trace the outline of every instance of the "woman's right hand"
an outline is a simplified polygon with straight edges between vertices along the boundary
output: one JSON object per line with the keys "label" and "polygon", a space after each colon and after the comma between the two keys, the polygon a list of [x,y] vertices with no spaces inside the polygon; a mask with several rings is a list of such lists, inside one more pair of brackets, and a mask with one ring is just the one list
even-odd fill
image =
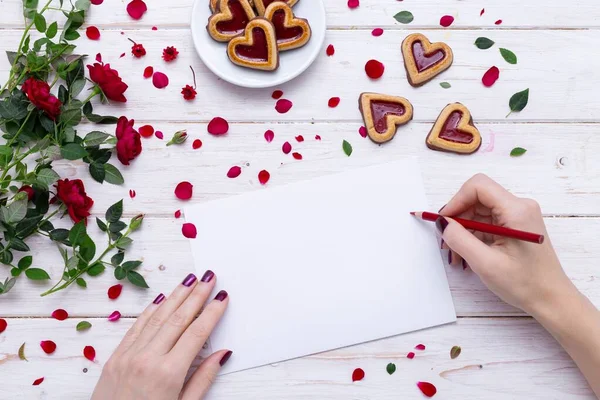
{"label": "woman's right hand", "polygon": [[[445,245],[451,249],[451,264],[469,266],[481,279],[488,288],[506,302],[532,315],[551,303],[566,290],[571,291],[576,289],[565,274],[549,239],[538,202],[516,197],[486,175],[478,174],[467,181],[458,192],[440,212],[445,218],[438,220],[436,225],[441,232]],[[476,232],[470,232],[454,221],[451,217],[459,217],[546,235],[542,245]]]}

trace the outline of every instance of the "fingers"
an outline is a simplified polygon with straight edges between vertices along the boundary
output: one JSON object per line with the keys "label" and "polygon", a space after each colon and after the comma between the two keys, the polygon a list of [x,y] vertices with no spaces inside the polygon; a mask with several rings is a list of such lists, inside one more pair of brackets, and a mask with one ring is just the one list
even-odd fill
{"label": "fingers", "polygon": [[[445,216],[456,216],[466,211],[471,207],[476,206],[480,203],[489,209],[497,209],[505,207],[510,203],[517,199],[517,198],[496,182],[487,176],[482,174],[478,174],[468,180],[461,188],[458,192],[439,213]],[[480,213],[484,212],[479,206],[476,210]]]}
{"label": "fingers", "polygon": [[174,290],[168,298],[160,304],[159,308],[152,315],[147,321],[135,345],[136,349],[143,349],[148,345],[168,319],[179,307],[191,293],[197,284],[197,277],[193,274],[189,274]]}
{"label": "fingers", "polygon": [[156,312],[160,305],[166,298],[164,294],[160,293],[151,304],[147,306],[145,310],[139,315],[136,321],[128,331],[114,353],[115,355],[124,352],[132,346],[138,338],[146,325],[151,316]]}
{"label": "fingers", "polygon": [[222,289],[216,296],[205,308],[200,315],[185,331],[174,346],[170,354],[174,359],[187,364],[191,364],[195,357],[200,351],[226,310],[229,300],[228,293]]}
{"label": "fingers", "polygon": [[[180,339],[183,333],[188,329],[196,317],[201,311],[214,287],[216,281],[215,274],[209,270],[205,272],[202,278],[184,301],[168,318],[152,340],[150,346],[153,350],[163,354],[168,353]],[[191,364],[192,358],[188,364]]]}
{"label": "fingers", "polygon": [[228,350],[222,350],[213,354],[205,360],[200,365],[190,378],[184,388],[181,395],[180,400],[198,400],[204,398],[212,384],[213,384],[219,371],[224,364],[228,361],[232,354],[232,352]]}

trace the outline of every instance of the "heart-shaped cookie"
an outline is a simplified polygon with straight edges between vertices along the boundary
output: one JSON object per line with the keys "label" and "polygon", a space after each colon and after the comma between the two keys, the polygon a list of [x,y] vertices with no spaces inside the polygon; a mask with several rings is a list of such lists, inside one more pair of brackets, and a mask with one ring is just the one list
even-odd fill
{"label": "heart-shaped cookie", "polygon": [[[212,13],[215,13],[218,9],[219,5],[218,5],[220,0],[210,0],[209,2],[209,6]],[[254,3],[253,0],[249,0],[249,2],[253,7]]]}
{"label": "heart-shaped cookie", "polygon": [[289,7],[293,7],[300,0],[254,0],[256,9],[258,12],[259,16],[264,16],[267,8],[271,4],[275,2],[279,2],[280,1],[286,3]]}
{"label": "heart-shaped cookie", "polygon": [[215,40],[221,42],[228,42],[233,38],[243,33],[247,25],[256,15],[248,0],[219,0],[218,5],[218,11],[211,16],[208,21],[207,29],[211,37]]}
{"label": "heart-shaped cookie", "polygon": [[413,117],[413,109],[412,105],[406,98],[374,93],[361,93],[359,100],[359,108],[362,114],[366,129],[369,136],[375,143],[383,143],[391,140],[395,136],[398,126],[408,123]]}
{"label": "heart-shaped cookie", "polygon": [[469,110],[462,103],[451,103],[444,108],[427,137],[426,144],[430,149],[457,153],[460,154],[471,154],[477,151],[480,147],[482,142],[480,133],[473,123],[472,117]]}
{"label": "heart-shaped cookie", "polygon": [[270,4],[267,8],[264,14],[265,18],[274,24],[277,41],[279,51],[292,50],[303,46],[311,39],[311,29],[307,19],[296,18],[290,6],[281,1],[277,1]]}
{"label": "heart-shaped cookie", "polygon": [[237,65],[248,68],[269,71],[273,71],[277,69],[279,65],[279,55],[275,33],[275,29],[272,23],[266,19],[258,16],[247,24],[244,34],[233,39],[228,43],[227,53],[231,61]]}
{"label": "heart-shaped cookie", "polygon": [[424,35],[417,33],[409,35],[405,38],[402,44],[402,51],[408,80],[411,85],[415,87],[421,86],[451,66],[453,61],[453,54],[451,48],[446,44],[442,42],[431,43]]}

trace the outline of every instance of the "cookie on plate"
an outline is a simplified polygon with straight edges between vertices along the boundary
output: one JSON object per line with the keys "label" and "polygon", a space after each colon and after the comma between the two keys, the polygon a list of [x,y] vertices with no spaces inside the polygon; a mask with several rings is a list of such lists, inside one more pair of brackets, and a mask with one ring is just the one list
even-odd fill
{"label": "cookie on plate", "polygon": [[248,0],[218,0],[218,10],[208,19],[207,29],[210,36],[215,40],[221,42],[227,42],[244,32],[246,27],[251,20],[256,17],[254,10]]}
{"label": "cookie on plate", "polygon": [[283,1],[277,1],[270,4],[265,11],[264,17],[274,24],[278,47],[280,51],[292,50],[304,46],[311,39],[311,29],[307,20],[302,18],[295,17],[291,7]]}
{"label": "cookie on plate", "polygon": [[275,33],[275,29],[272,23],[266,19],[261,17],[257,17],[248,23],[243,35],[236,37],[229,42],[227,50],[228,57],[233,63],[242,67],[267,71],[273,71],[277,69],[279,65],[279,55]]}

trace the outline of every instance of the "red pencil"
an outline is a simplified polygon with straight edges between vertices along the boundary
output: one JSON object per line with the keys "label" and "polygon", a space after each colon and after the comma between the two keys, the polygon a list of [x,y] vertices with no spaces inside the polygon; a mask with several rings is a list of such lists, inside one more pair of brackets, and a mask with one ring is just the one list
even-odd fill
{"label": "red pencil", "polygon": [[[453,217],[451,217],[452,219],[460,224],[467,229],[509,238],[535,243],[540,244],[544,242],[544,235],[517,230],[485,223]],[[440,216],[439,214],[428,212],[411,212],[411,215],[426,221],[431,221],[435,222]]]}

